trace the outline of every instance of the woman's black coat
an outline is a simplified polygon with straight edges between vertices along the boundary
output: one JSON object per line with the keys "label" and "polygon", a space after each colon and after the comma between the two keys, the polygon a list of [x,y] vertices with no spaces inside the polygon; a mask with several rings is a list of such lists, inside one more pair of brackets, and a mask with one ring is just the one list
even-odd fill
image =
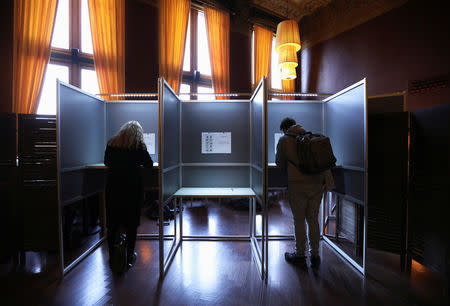
{"label": "woman's black coat", "polygon": [[142,175],[140,170],[141,166],[148,168],[153,167],[153,162],[146,148],[142,147],[138,149],[126,149],[114,147],[108,145],[105,151],[104,164],[108,167],[108,171],[106,185],[106,214],[108,227],[122,225],[126,227],[137,227],[140,223],[140,218],[141,204],[143,200],[143,192]]}

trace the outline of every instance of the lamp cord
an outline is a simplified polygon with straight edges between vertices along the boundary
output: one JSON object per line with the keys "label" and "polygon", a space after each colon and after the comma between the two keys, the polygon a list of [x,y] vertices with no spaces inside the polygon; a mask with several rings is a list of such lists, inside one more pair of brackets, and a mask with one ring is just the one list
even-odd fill
{"label": "lamp cord", "polygon": [[289,18],[288,13],[288,6],[289,0],[287,0],[286,3],[286,19],[289,19],[288,16]]}

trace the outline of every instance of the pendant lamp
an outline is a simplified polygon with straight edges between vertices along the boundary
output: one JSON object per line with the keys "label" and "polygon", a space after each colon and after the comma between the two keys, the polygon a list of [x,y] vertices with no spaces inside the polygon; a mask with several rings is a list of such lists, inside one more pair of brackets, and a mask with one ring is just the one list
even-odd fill
{"label": "pendant lamp", "polygon": [[297,55],[295,50],[295,46],[289,45],[288,45],[281,48],[280,49],[278,57],[278,63],[280,70],[282,67],[289,66],[293,66],[294,68],[298,66]]}
{"label": "pendant lamp", "polygon": [[278,24],[276,34],[276,50],[279,54],[281,48],[288,46],[295,46],[295,52],[298,52],[301,48],[300,38],[298,25],[295,20],[285,20]]}
{"label": "pendant lamp", "polygon": [[280,75],[282,80],[292,80],[296,78],[296,72],[295,67],[291,66],[287,66],[289,67],[285,67],[281,68],[281,70]]}
{"label": "pendant lamp", "polygon": [[291,80],[296,78],[296,72],[295,68],[298,66],[296,50],[296,46],[292,45],[288,45],[281,48],[280,49],[278,60],[278,66],[280,70],[280,76],[282,80]]}
{"label": "pendant lamp", "polygon": [[278,24],[277,29],[276,38],[276,42],[275,51],[279,54],[279,58],[278,65],[281,72],[281,78],[285,80],[290,80],[296,78],[296,74],[295,69],[298,66],[297,53],[301,48],[300,38],[298,25],[295,20],[285,20]]}

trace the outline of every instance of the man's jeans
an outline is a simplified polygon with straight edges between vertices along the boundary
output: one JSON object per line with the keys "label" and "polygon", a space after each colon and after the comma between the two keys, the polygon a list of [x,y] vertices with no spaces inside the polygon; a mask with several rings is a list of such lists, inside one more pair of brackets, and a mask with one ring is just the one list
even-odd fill
{"label": "man's jeans", "polygon": [[305,218],[308,224],[308,230],[311,256],[317,256],[318,252],[320,233],[318,218],[318,214],[323,192],[323,185],[307,185],[296,182],[288,182],[289,203],[293,214],[294,219],[296,246],[296,253],[301,256],[305,256],[305,247],[306,237]]}

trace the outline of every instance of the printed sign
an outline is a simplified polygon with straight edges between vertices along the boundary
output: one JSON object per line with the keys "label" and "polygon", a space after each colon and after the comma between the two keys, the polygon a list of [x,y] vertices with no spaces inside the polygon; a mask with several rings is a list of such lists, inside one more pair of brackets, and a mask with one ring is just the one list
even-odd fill
{"label": "printed sign", "polygon": [[274,133],[274,151],[276,155],[277,150],[277,146],[279,139],[285,134],[281,133]]}
{"label": "printed sign", "polygon": [[144,141],[147,147],[147,152],[148,150],[149,154],[155,154],[155,133],[143,133],[144,139]]}
{"label": "printed sign", "polygon": [[231,132],[202,132],[202,146],[201,150],[202,154],[231,154]]}

